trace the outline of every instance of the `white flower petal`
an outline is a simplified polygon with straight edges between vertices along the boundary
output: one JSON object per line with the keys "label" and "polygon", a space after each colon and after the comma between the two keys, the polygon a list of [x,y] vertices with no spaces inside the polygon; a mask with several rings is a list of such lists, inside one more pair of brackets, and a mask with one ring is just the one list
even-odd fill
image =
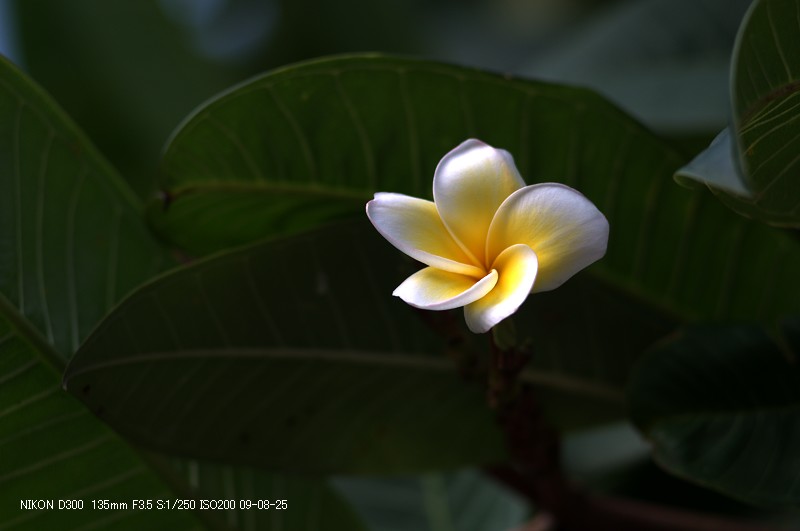
{"label": "white flower petal", "polygon": [[454,240],[443,224],[441,219],[433,202],[394,193],[376,193],[373,200],[368,202],[366,206],[367,215],[380,234],[401,251],[424,264],[455,273],[473,276],[473,280],[481,278],[485,275],[485,271],[475,265]]}
{"label": "white flower petal", "polygon": [[484,333],[501,321],[515,312],[528,296],[537,277],[538,262],[536,253],[527,245],[522,244],[509,247],[498,256],[493,266],[493,271],[498,271],[498,279],[496,285],[488,294],[465,307],[465,319],[470,330],[476,333]]}
{"label": "white flower petal", "polygon": [[493,289],[497,281],[498,275],[497,271],[492,271],[484,277],[477,281],[472,277],[440,270],[432,267],[428,267],[417,272],[405,280],[393,293],[409,304],[416,307],[431,310],[447,310],[467,305],[484,296]]}
{"label": "white flower petal", "polygon": [[487,265],[484,257],[487,232],[498,207],[512,193],[525,185],[514,164],[512,156],[506,151],[494,148],[475,139],[471,139],[464,142],[444,156],[435,170],[433,186],[434,202],[445,225],[467,252],[474,256],[478,263]]}
{"label": "white flower petal", "polygon": [[496,256],[509,246],[522,243],[531,247],[536,253],[539,264],[539,272],[533,291],[538,292],[551,290],[559,286],[576,273],[602,257],[606,252],[609,230],[608,221],[592,202],[574,189],[558,183],[544,183],[525,187],[512,194],[499,208],[492,222],[487,241],[487,254],[490,258]]}

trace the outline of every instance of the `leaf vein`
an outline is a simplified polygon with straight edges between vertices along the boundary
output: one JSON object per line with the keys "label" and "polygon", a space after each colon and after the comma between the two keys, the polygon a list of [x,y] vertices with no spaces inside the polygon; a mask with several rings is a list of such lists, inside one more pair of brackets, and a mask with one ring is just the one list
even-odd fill
{"label": "leaf vein", "polygon": [[40,470],[54,464],[80,455],[88,452],[104,444],[113,439],[109,433],[81,445],[58,453],[48,458],[40,460],[31,464],[15,469],[0,476],[0,484]]}
{"label": "leaf vein", "polygon": [[46,338],[51,343],[55,343],[55,339],[48,301],[44,270],[45,266],[44,238],[45,184],[45,177],[47,173],[50,153],[54,139],[52,133],[49,133],[46,141],[38,174],[36,214],[36,238],[35,247],[37,283],[38,287]]}
{"label": "leaf vein", "polygon": [[352,121],[359,138],[364,158],[366,173],[370,181],[370,188],[375,190],[377,186],[377,175],[372,151],[366,129],[362,120],[359,116],[352,102],[346,93],[342,84],[340,76],[340,72],[336,71],[333,76],[337,89],[337,91]]}
{"label": "leaf vein", "polygon": [[278,96],[274,89],[273,85],[269,84],[266,88],[276,106],[289,124],[299,145],[304,157],[308,170],[309,181],[313,183],[319,180],[317,167],[306,134],[300,126],[290,109]]}

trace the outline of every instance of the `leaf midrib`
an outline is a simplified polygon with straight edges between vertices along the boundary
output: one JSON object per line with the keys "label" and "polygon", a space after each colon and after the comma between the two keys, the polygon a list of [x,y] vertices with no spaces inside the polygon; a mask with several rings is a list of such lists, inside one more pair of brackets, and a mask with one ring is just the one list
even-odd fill
{"label": "leaf midrib", "polygon": [[186,360],[216,359],[221,361],[266,360],[311,361],[323,361],[337,363],[362,364],[366,366],[389,366],[420,370],[426,370],[442,372],[455,372],[454,368],[448,360],[405,353],[388,353],[377,351],[339,351],[327,349],[312,349],[277,347],[262,348],[222,348],[169,350],[143,353],[83,364],[79,369],[67,371],[64,378],[65,388],[72,377],[98,370],[147,363]]}
{"label": "leaf midrib", "polygon": [[[300,362],[309,361],[361,365],[365,367],[392,367],[411,370],[456,374],[456,369],[449,360],[442,358],[432,358],[409,353],[390,353],[374,351],[341,351],[326,349],[316,349],[272,347],[270,348],[248,348],[190,349],[141,353],[114,359],[87,363],[74,371],[68,370],[64,377],[64,387],[68,388],[71,378],[96,371],[133,365],[175,361],[208,359],[222,361],[273,360]],[[625,401],[622,390],[610,386],[549,371],[532,369],[522,373],[522,379],[531,383],[559,390],[567,390],[619,403]]]}
{"label": "leaf midrib", "polygon": [[756,116],[765,108],[775,101],[783,99],[800,91],[800,78],[781,85],[762,95],[745,109],[737,116],[737,130],[740,130],[750,125],[750,121]]}
{"label": "leaf midrib", "polygon": [[190,185],[178,185],[173,188],[168,188],[165,192],[169,201],[176,201],[188,196],[205,193],[232,192],[251,193],[255,192],[264,193],[275,193],[292,194],[300,196],[318,195],[323,197],[359,201],[368,200],[373,195],[373,191],[321,186],[317,184],[311,185],[303,185],[282,181],[252,181],[248,182],[242,181],[205,181]]}
{"label": "leaf midrib", "polygon": [[18,310],[6,297],[3,293],[0,293],[0,314],[7,319],[15,331],[15,335],[20,338],[31,346],[33,350],[44,364],[53,371],[56,376],[60,378],[66,366],[66,361],[42,335]]}
{"label": "leaf midrib", "polygon": [[[126,205],[138,211],[141,207],[142,203],[113,166],[97,149],[95,145],[60,106],[54,103],[50,95],[45,92],[38,84],[29,82],[12,62],[0,55],[0,61],[8,66],[3,72],[13,74],[14,79],[0,78],[0,86],[15,98],[19,103],[38,116],[41,121],[49,126],[56,137],[65,141],[74,140],[67,143],[88,147],[80,152],[89,163],[96,164],[98,172],[109,177],[102,182],[108,184],[124,200]],[[34,94],[35,98],[24,97],[16,90],[15,83],[24,83],[26,90]],[[44,107],[56,117],[57,121],[53,121],[41,114],[39,107]],[[69,135],[75,137],[70,140]]]}

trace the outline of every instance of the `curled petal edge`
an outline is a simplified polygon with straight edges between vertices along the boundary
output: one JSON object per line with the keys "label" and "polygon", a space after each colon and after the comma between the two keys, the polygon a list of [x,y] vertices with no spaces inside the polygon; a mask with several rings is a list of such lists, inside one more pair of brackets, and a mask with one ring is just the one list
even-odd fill
{"label": "curled petal edge", "polygon": [[410,276],[394,290],[393,295],[397,296],[410,305],[418,308],[430,310],[447,310],[464,306],[473,302],[483,297],[493,289],[497,282],[498,273],[493,270],[477,281],[471,277],[437,269],[432,267],[427,267]]}
{"label": "curled petal edge", "polygon": [[538,261],[536,253],[529,247],[523,244],[517,244],[509,247],[498,256],[493,265],[493,271],[498,271],[498,279],[496,285],[488,294],[465,307],[465,319],[470,330],[475,333],[484,333],[503,320],[516,312],[532,290],[538,273]]}

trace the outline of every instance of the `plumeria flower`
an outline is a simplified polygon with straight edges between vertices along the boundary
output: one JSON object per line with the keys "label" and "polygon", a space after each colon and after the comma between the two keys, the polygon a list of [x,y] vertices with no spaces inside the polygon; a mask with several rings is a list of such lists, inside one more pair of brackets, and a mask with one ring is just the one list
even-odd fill
{"label": "plumeria flower", "polygon": [[392,293],[414,307],[431,310],[447,310],[464,306],[466,324],[474,333],[484,333],[517,310],[530,293],[551,290],[606,254],[609,226],[602,213],[582,194],[564,184],[544,183],[526,186],[509,153],[471,138],[446,154],[435,170],[433,181],[433,202],[395,193],[378,193],[366,205],[367,215],[377,230],[392,244],[404,253],[428,266],[412,275]]}

